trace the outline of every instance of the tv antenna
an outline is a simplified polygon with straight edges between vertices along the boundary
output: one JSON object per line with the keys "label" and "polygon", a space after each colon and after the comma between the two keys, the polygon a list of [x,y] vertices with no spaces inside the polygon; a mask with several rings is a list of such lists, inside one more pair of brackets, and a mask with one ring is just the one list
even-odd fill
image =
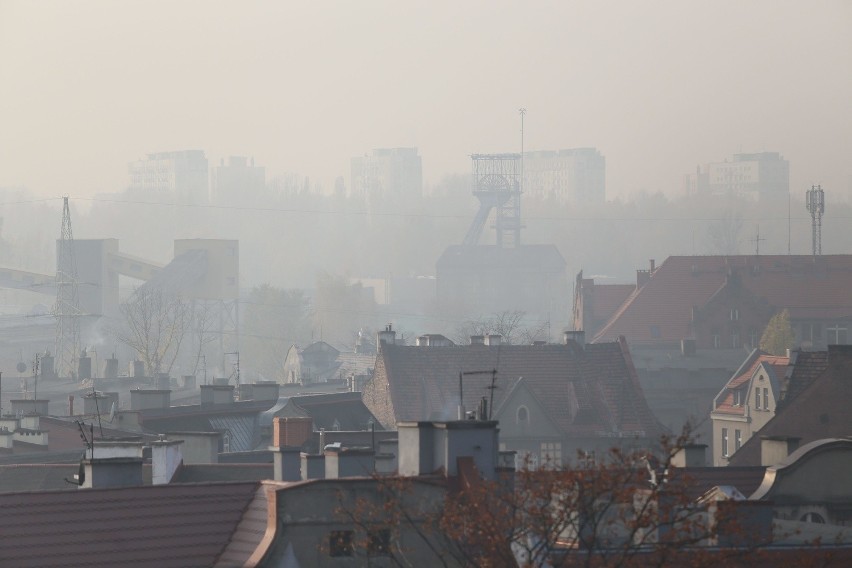
{"label": "tv antenna", "polygon": [[488,412],[487,412],[489,420],[491,416],[491,406],[493,406],[493,398],[494,390],[497,388],[495,384],[496,382],[497,369],[494,368],[490,370],[459,372],[459,395],[458,420],[464,420],[466,417],[463,395],[463,377],[467,376],[482,375],[491,375],[491,385],[485,388],[490,389],[490,402]]}
{"label": "tv antenna", "polygon": [[821,232],[822,218],[825,208],[824,193],[820,185],[813,186],[806,193],[806,207],[812,218],[812,253],[814,257],[821,255]]}

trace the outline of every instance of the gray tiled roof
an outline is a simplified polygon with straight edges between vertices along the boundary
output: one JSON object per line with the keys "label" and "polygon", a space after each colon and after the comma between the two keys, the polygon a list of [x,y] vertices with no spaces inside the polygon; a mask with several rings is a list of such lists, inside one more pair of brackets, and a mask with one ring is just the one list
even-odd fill
{"label": "gray tiled roof", "polygon": [[130,488],[0,494],[0,564],[19,568],[147,566],[162,568],[208,567],[213,565],[230,541],[251,502],[255,499],[259,483],[236,483],[146,486]]}

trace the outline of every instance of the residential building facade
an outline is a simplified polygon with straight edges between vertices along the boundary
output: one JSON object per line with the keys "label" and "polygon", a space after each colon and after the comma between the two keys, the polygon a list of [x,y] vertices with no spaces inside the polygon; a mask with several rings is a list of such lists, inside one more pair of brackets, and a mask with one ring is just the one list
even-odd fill
{"label": "residential building facade", "polygon": [[578,148],[553,151],[539,151],[523,152],[523,190],[526,195],[534,199],[552,199],[562,203],[601,203],[605,202],[606,168],[605,158],[596,148]]}
{"label": "residential building facade", "polygon": [[157,195],[173,199],[177,203],[193,205],[208,203],[209,182],[208,163],[203,150],[186,150],[182,151],[163,152],[147,154],[146,158],[129,164],[130,183],[129,190]]}
{"label": "residential building facade", "polygon": [[351,158],[350,194],[366,199],[370,203],[384,198],[389,199],[396,197],[408,198],[423,196],[422,160],[416,148],[388,148],[373,150],[371,154]]}
{"label": "residential building facade", "polygon": [[694,174],[687,175],[685,179],[685,190],[688,195],[710,195],[720,197],[741,197],[754,201],[775,197],[782,197],[786,199],[789,194],[789,162],[776,152],[734,154],[731,161],[709,163],[703,169],[699,166]]}
{"label": "residential building facade", "polygon": [[789,368],[790,358],[770,355],[754,350],[745,361],[740,369],[725,386],[713,401],[713,409],[710,416],[713,424],[713,465],[718,467],[727,465],[729,459],[737,451],[774,416],[786,374]]}

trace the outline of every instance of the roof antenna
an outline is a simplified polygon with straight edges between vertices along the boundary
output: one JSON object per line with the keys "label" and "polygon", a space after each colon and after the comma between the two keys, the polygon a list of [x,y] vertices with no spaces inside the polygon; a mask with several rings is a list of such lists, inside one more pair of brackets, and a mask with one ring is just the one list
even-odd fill
{"label": "roof antenna", "polygon": [[92,393],[95,401],[97,417],[98,419],[100,435],[103,437],[103,432],[102,427],[101,416],[99,408],[98,397],[97,391],[95,389],[94,381],[92,381]]}

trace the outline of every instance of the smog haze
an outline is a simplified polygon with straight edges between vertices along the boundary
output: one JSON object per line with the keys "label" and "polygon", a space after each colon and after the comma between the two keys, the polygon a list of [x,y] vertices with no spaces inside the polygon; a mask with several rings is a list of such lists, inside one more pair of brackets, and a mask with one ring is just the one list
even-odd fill
{"label": "smog haze", "polygon": [[816,182],[846,196],[852,189],[849,149],[852,144],[852,33],[852,5],[843,1],[791,2],[442,2],[209,2],[129,1],[0,1],[0,186],[25,186],[38,196],[91,197],[97,193],[121,191],[128,185],[127,164],[152,152],[193,148],[204,149],[212,164],[232,154],[250,155],[267,168],[268,177],[291,172],[307,176],[329,194],[338,175],[348,179],[350,158],[378,147],[417,147],[422,157],[425,186],[450,173],[468,173],[471,153],[519,151],[518,107],[527,107],[526,149],[597,147],[607,157],[607,198],[627,197],[637,191],[678,193],[682,176],[701,164],[740,152],[780,151],[793,165],[789,179],[795,194]]}

